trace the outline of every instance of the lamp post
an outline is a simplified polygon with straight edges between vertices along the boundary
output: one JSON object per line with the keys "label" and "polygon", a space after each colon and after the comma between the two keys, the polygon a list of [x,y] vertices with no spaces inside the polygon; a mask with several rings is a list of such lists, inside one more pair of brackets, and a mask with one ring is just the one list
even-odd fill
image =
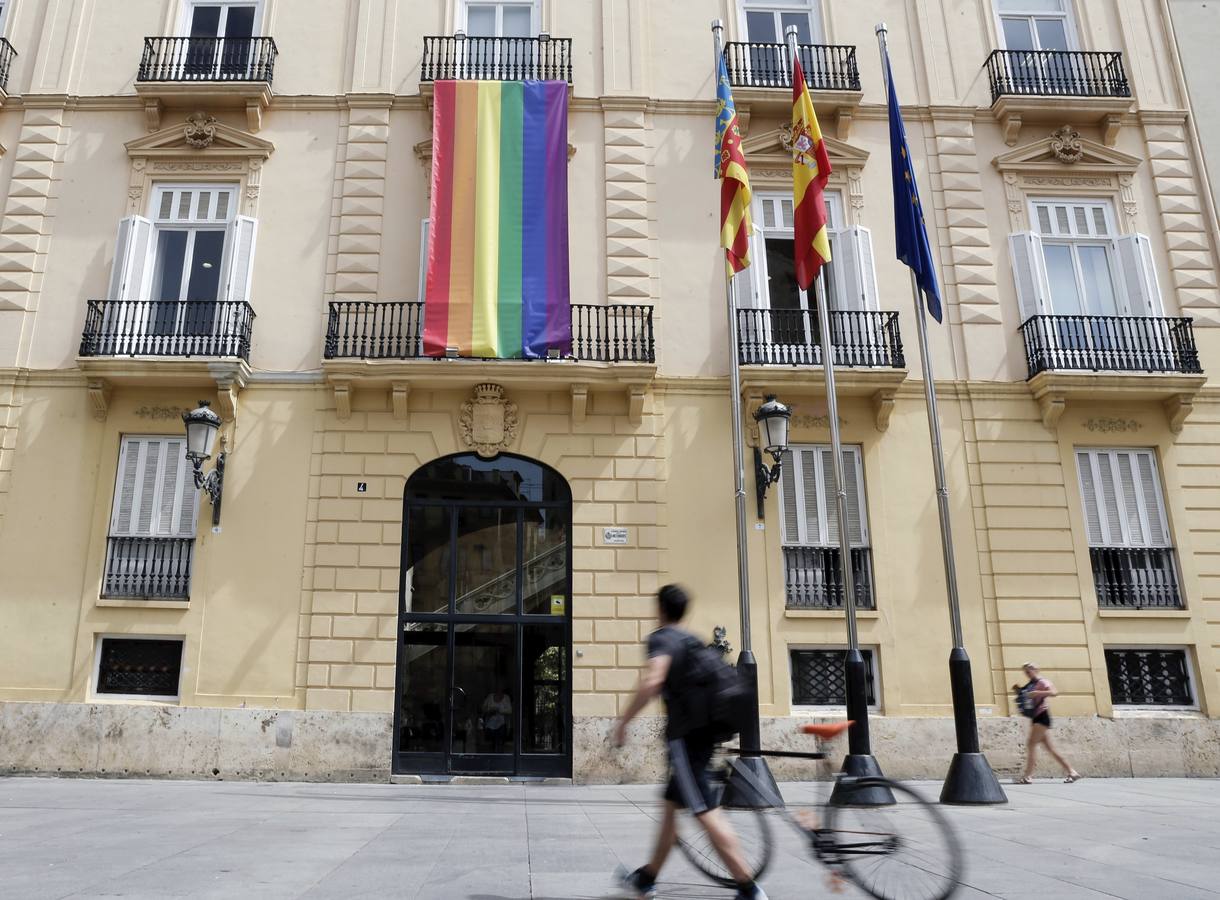
{"label": "lamp post", "polygon": [[222,451],[217,458],[214,469],[205,476],[202,470],[202,464],[211,457],[221,422],[220,417],[209,408],[210,402],[202,399],[198,408],[182,415],[187,437],[186,458],[192,463],[195,488],[206,493],[213,507],[213,527],[219,527],[226,453]]}

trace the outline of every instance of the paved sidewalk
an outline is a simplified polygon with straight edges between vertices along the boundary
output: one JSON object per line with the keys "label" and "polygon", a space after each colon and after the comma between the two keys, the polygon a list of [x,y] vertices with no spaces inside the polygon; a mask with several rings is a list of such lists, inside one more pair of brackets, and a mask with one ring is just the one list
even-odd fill
{"label": "paved sidewalk", "polygon": [[[6,899],[79,897],[426,898],[430,900],[579,900],[616,897],[608,877],[617,864],[637,865],[646,853],[657,808],[655,786],[417,786],[0,778],[0,896]],[[1005,807],[948,810],[967,847],[967,866],[961,898],[1173,898],[1220,898],[1220,780],[1088,780],[1070,786],[1053,781],[1007,788],[1011,802]],[[821,868],[805,855],[796,834],[776,823],[781,846],[763,884],[775,900],[829,897]],[[731,894],[708,885],[676,854],[660,885],[663,900],[723,900]],[[788,802],[811,801],[826,785],[784,785]],[[937,785],[921,786],[931,796]]]}

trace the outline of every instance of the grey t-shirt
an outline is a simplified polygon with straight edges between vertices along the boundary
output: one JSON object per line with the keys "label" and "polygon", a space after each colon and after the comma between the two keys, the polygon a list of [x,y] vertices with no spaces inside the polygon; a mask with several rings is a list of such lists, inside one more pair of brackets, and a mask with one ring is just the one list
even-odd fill
{"label": "grey t-shirt", "polygon": [[666,738],[671,739],[685,735],[688,731],[681,679],[688,651],[692,645],[702,645],[697,637],[690,632],[672,625],[665,625],[652,632],[647,639],[647,651],[649,659],[665,656],[672,658],[662,691],[667,710]]}

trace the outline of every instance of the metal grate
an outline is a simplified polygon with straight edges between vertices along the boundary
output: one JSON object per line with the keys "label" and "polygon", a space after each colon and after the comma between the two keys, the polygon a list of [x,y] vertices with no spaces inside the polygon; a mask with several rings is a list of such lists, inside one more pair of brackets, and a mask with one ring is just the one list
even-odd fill
{"label": "metal grate", "polygon": [[96,693],[167,697],[178,696],[183,641],[179,639],[152,639],[102,638]]}
{"label": "metal grate", "polygon": [[1106,648],[1105,657],[1113,705],[1119,706],[1195,706],[1185,650],[1179,649],[1114,649]]}
{"label": "metal grate", "polygon": [[[793,706],[844,706],[846,702],[844,663],[847,649],[792,649],[790,655]],[[865,667],[867,703],[871,706],[876,704],[874,662],[872,649],[861,649]]]}
{"label": "metal grate", "polygon": [[1099,607],[1114,609],[1180,609],[1184,607],[1177,575],[1176,555],[1173,548],[1090,547],[1090,556]]}
{"label": "metal grate", "polygon": [[[802,365],[822,365],[822,356],[817,313],[813,310],[754,309],[738,308],[739,361],[744,365],[771,364]],[[892,311],[831,311],[830,321],[837,367],[880,367],[905,368],[905,363],[897,313]]]}
{"label": "metal grate", "polygon": [[1193,331],[1191,318],[1071,315],[1039,315],[1028,318],[1022,326],[1030,379],[1041,371],[1054,370],[1198,373],[1202,371]]}
{"label": "metal grate", "polygon": [[[807,546],[783,546],[786,589],[786,606],[790,609],[843,609],[845,605],[845,592],[839,548]],[[855,586],[855,601],[858,609],[875,609],[872,583],[872,569],[871,550],[866,547],[850,548]]]}

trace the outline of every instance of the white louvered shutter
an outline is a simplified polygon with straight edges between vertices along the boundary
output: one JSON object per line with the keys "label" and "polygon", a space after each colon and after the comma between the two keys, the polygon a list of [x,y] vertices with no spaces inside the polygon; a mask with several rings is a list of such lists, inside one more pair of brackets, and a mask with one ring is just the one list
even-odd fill
{"label": "white louvered shutter", "polygon": [[1118,238],[1115,243],[1122,283],[1126,300],[1125,314],[1134,316],[1161,317],[1165,316],[1160,288],[1156,275],[1155,264],[1150,239],[1144,234],[1131,234]]}
{"label": "white louvered shutter", "polygon": [[226,300],[249,302],[257,231],[257,220],[251,217],[238,215],[228,227],[229,253],[229,268],[225,291]]}
{"label": "white louvered shutter", "polygon": [[[867,545],[861,476],[857,449],[848,447],[843,449],[843,463],[848,515],[849,547],[861,547]],[[837,546],[839,538],[837,500],[833,467],[833,451],[828,447],[821,447],[818,452],[821,471],[822,508],[826,524],[824,544],[828,546]]]}
{"label": "white louvered shutter", "polygon": [[1088,540],[1091,546],[1116,547],[1170,547],[1169,533],[1155,458],[1151,450],[1121,450],[1076,451]]}
{"label": "white louvered shutter", "polygon": [[195,534],[198,500],[185,454],[185,437],[128,437],[123,440],[116,482],[110,533],[117,537],[191,537]]}
{"label": "white louvered shutter", "polygon": [[840,232],[835,251],[843,257],[841,263],[837,255],[832,262],[839,277],[840,293],[838,309],[855,311],[878,310],[879,304],[871,232],[867,227],[853,226]]}
{"label": "white louvered shutter", "polygon": [[151,261],[153,249],[153,223],[145,217],[135,215],[122,218],[118,225],[115,252],[108,292],[108,300],[142,300],[148,297],[148,284],[152,268]]}
{"label": "white louvered shutter", "polygon": [[430,218],[424,218],[421,222],[420,257],[419,270],[419,283],[418,296],[421,301],[426,301],[426,292],[430,247],[430,228],[431,222]]}
{"label": "white louvered shutter", "polygon": [[1036,315],[1051,314],[1050,289],[1046,273],[1041,237],[1033,232],[1017,232],[1009,235],[1009,246],[1015,285],[1019,303],[1022,322]]}
{"label": "white louvered shutter", "polygon": [[825,516],[822,487],[819,477],[819,464],[817,450],[803,447],[799,452],[800,460],[800,469],[799,473],[803,519],[802,543],[809,545],[824,545],[827,541],[827,522]]}
{"label": "white louvered shutter", "polygon": [[780,483],[781,531],[781,540],[783,544],[801,544],[800,514],[797,495],[796,453],[789,449],[783,453]]}

